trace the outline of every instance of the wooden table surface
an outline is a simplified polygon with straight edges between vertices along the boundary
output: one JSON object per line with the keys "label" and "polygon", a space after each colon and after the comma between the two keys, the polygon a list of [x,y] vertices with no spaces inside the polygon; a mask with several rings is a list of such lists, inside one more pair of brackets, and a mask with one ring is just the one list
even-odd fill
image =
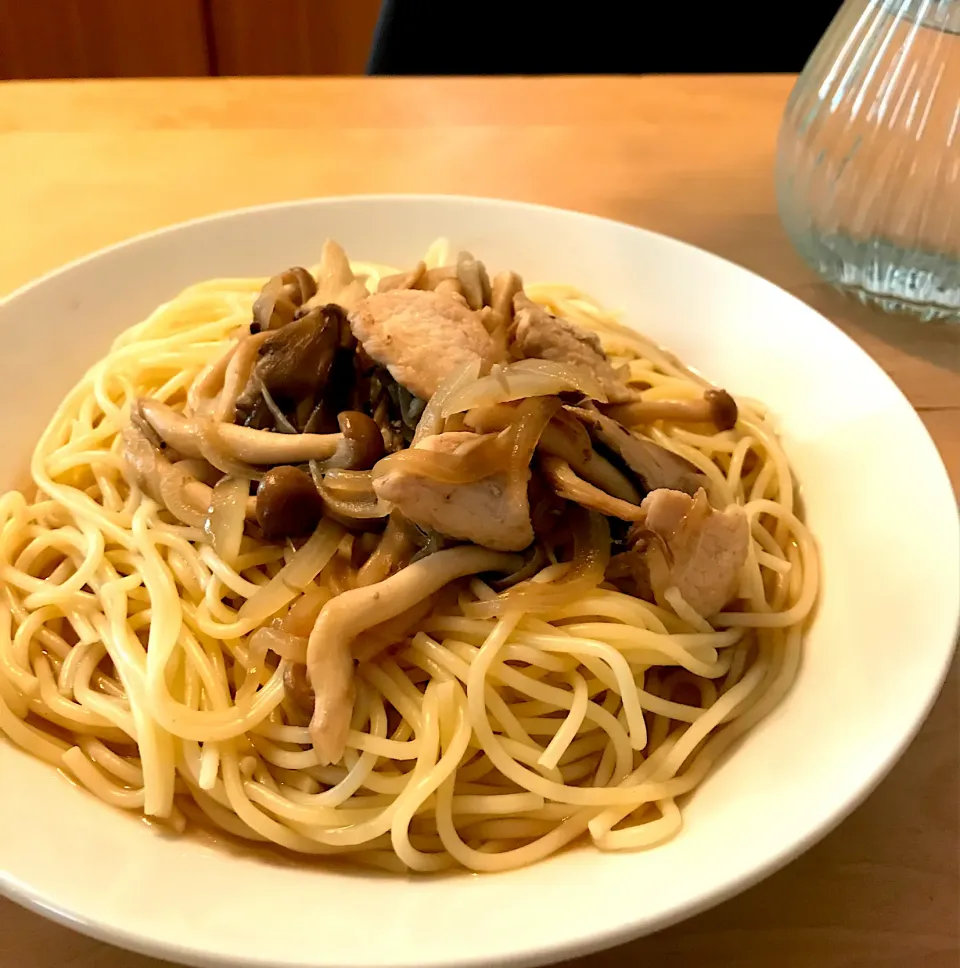
{"label": "wooden table surface", "polygon": [[[307,196],[368,192],[456,192],[536,201],[606,215],[675,236],[737,261],[789,290],[834,320],[881,364],[921,413],[960,492],[960,326],[931,326],[883,316],[836,295],[805,268],[782,234],[775,208],[772,173],[777,126],[793,79],[782,77],[646,77],[589,79],[373,79],[125,81],[10,84],[0,87],[0,292],[5,292],[72,258],[141,231],[226,208]],[[868,801],[828,837],[791,865],[734,900],[662,933],[573,963],[578,968],[608,968],[638,964],[708,968],[955,968],[960,961],[960,676],[956,662],[940,699],[909,751]],[[159,968],[161,962],[104,946],[0,900],[0,965],[12,968]]]}

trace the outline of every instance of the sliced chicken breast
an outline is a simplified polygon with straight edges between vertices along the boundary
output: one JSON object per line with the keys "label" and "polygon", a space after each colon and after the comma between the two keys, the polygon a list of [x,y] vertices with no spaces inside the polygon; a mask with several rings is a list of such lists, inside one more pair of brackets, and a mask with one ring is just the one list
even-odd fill
{"label": "sliced chicken breast", "polygon": [[368,296],[355,307],[349,318],[352,331],[370,357],[386,367],[395,380],[420,399],[428,400],[448,376],[476,358],[491,364],[498,360],[499,354],[478,312],[471,310],[457,294],[404,289],[381,292]]}
{"label": "sliced chicken breast", "polygon": [[515,317],[513,347],[515,353],[524,358],[537,358],[559,362],[587,371],[597,379],[604,390],[610,403],[621,403],[637,399],[637,393],[630,389],[608,360],[596,335],[551,314],[528,298],[525,293],[521,292],[514,297]]}
{"label": "sliced chicken breast", "polygon": [[644,555],[652,588],[657,600],[663,602],[664,593],[671,587],[676,587],[685,601],[701,616],[708,617],[720,611],[736,594],[750,539],[748,519],[741,507],[730,507],[721,512],[711,507],[704,490],[699,490],[694,497],[677,490],[659,489],[647,495],[640,508],[647,514],[640,527],[653,536]]}
{"label": "sliced chicken breast", "polygon": [[[412,471],[396,469],[373,481],[378,497],[393,504],[408,519],[423,528],[499,551],[521,551],[532,543],[533,535],[527,491],[529,471],[522,477],[513,478],[503,472],[497,472],[476,482],[457,484],[442,482]],[[426,438],[416,447],[443,454],[464,454],[484,436],[465,432],[449,432]]]}

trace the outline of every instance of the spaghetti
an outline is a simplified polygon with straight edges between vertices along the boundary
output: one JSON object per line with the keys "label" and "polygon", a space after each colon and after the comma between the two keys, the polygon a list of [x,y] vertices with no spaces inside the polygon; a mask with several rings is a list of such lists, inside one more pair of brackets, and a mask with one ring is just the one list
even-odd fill
{"label": "spaghetti", "polygon": [[[700,784],[722,752],[766,715],[789,689],[800,661],[803,629],[818,594],[818,563],[814,542],[794,507],[794,482],[770,417],[760,405],[740,399],[736,427],[715,433],[658,420],[649,431],[653,441],[692,464],[708,482],[715,506],[743,508],[751,537],[734,607],[706,619],[673,589],[659,605],[621,592],[598,576],[532,611],[475,575],[447,584],[393,640],[355,642],[355,696],[342,758],[324,764],[292,695],[282,635],[272,651],[256,631],[299,609],[312,619],[325,603],[355,584],[358,534],[326,516],[305,542],[269,542],[237,531],[231,551],[213,545],[200,522],[186,524],[138,487],[125,466],[122,435],[137,400],[151,398],[182,412],[248,326],[263,279],[219,279],[192,286],[121,336],[64,400],[36,447],[31,464],[34,490],[0,497],[0,732],[27,752],[51,763],[102,800],[182,830],[193,821],[211,824],[237,837],[394,870],[505,870],[538,861],[585,835],[604,851],[652,846],[677,834],[683,821],[677,800]],[[703,382],[669,355],[624,327],[583,293],[566,285],[530,285],[525,292],[534,302],[599,335],[613,364],[626,367],[643,400],[690,400],[703,394]],[[570,562],[545,562],[526,587],[561,587]],[[370,290],[396,269],[354,262],[353,269]],[[427,270],[444,264],[445,247],[435,244],[425,259]]]}

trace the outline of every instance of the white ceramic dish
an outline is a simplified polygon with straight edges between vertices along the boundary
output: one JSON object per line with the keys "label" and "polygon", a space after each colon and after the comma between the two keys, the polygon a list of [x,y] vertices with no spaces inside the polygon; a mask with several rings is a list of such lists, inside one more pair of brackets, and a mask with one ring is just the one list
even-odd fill
{"label": "white ceramic dish", "polygon": [[[314,262],[325,235],[338,239],[354,257],[408,265],[441,233],[496,267],[513,267],[529,280],[557,279],[580,285],[725,387],[765,400],[781,418],[785,445],[803,488],[809,522],[823,549],[824,593],[796,687],[776,713],[750,736],[693,797],[681,836],[649,852],[605,855],[585,847],[512,874],[409,879],[359,875],[269,861],[188,839],[172,839],[68,786],[54,771],[0,742],[0,889],[21,903],[114,944],[197,965],[265,966],[421,966],[532,964],[569,957],[663,927],[740,891],[797,855],[849,812],[884,775],[916,730],[940,687],[953,647],[960,594],[960,540],[955,500],[937,452],[913,410],[881,370],[831,324],[791,296],[737,266],[671,239],[589,216],[508,202],[450,197],[397,196],[315,200],[230,213],[159,231],[96,254],[29,285],[0,305],[0,412],[5,413],[0,454],[0,486],[18,482],[35,440],[62,395],[117,334],[188,283],[213,276],[270,274],[291,264]],[[909,477],[910,514],[896,513],[894,501]]]}

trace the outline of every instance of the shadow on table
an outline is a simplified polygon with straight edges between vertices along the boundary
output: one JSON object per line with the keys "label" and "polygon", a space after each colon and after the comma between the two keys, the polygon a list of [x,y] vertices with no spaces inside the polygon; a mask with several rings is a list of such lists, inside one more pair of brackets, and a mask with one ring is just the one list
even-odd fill
{"label": "shadow on table", "polygon": [[[887,314],[862,305],[855,300],[823,285],[811,274],[810,287],[817,289],[819,308],[828,315],[842,317],[844,331],[860,342],[869,337],[897,347],[915,357],[924,359],[943,369],[960,374],[960,323],[925,323],[908,316]],[[798,295],[805,298],[802,290]],[[955,406],[960,400],[953,400]]]}

